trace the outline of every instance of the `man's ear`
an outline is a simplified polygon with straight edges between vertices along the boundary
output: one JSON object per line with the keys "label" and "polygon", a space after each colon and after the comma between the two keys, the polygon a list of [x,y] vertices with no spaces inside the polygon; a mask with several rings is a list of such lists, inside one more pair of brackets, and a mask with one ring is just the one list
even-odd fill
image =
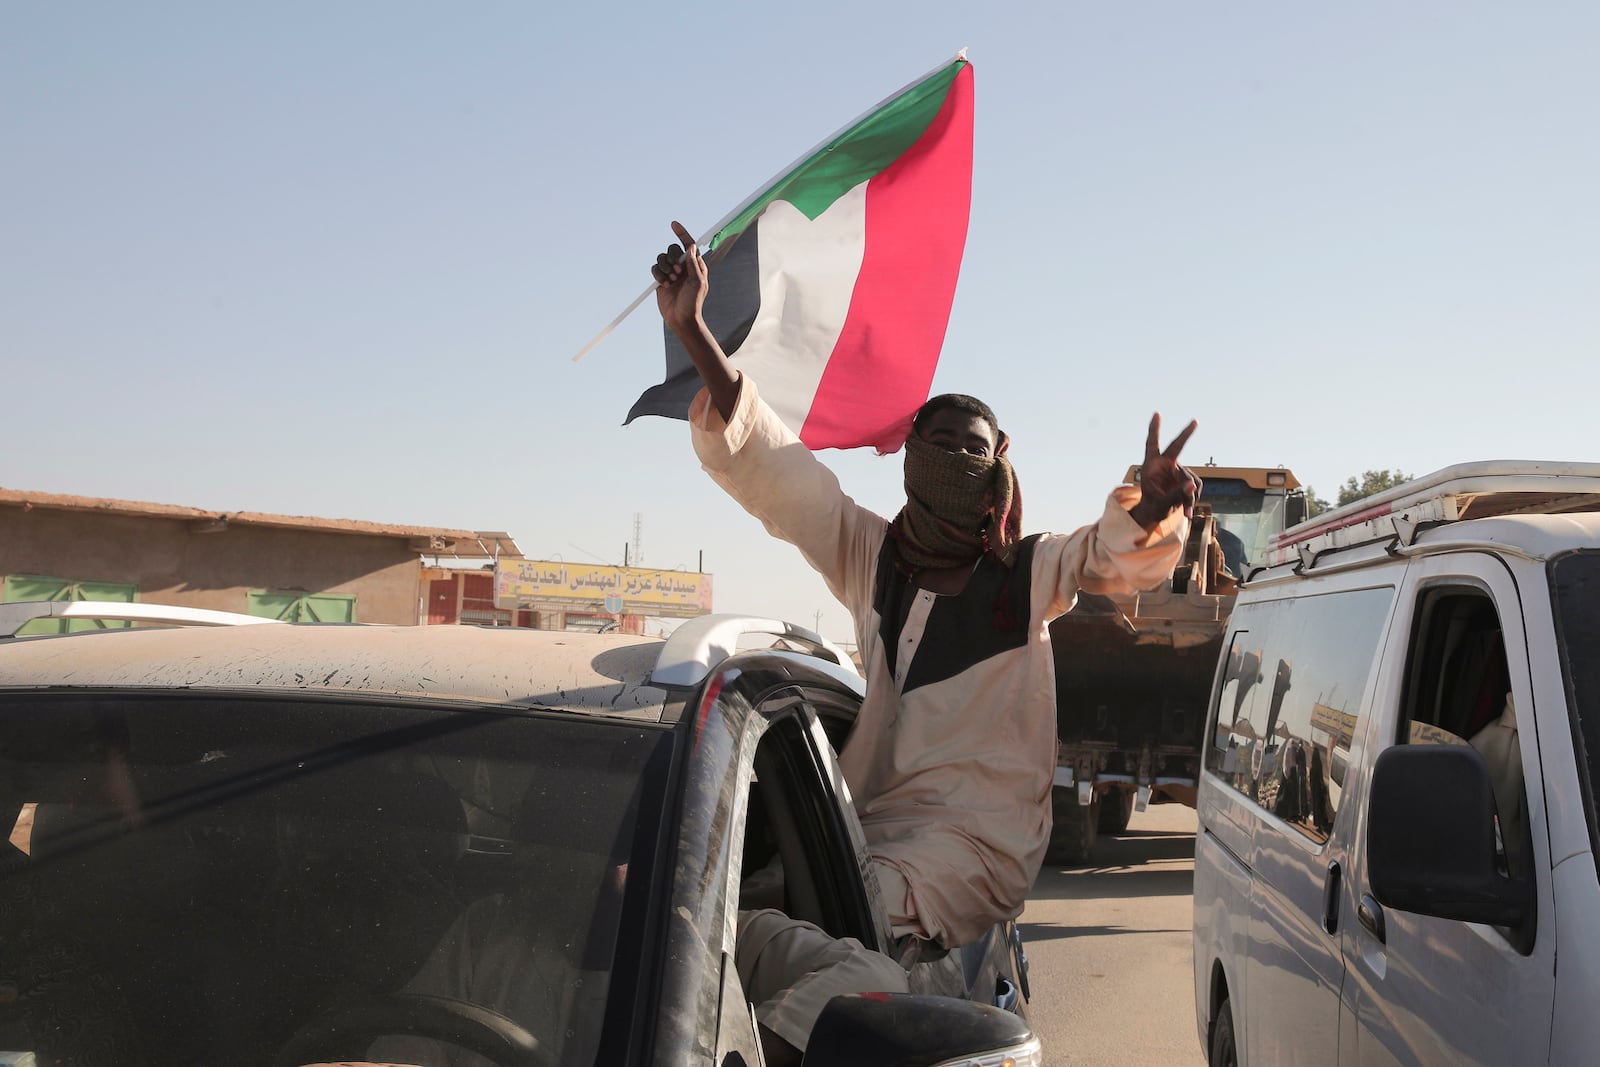
{"label": "man's ear", "polygon": [[996,428],[997,440],[994,452],[994,457],[999,458],[1005,456],[1009,447],[1009,436],[1003,431],[998,430]]}

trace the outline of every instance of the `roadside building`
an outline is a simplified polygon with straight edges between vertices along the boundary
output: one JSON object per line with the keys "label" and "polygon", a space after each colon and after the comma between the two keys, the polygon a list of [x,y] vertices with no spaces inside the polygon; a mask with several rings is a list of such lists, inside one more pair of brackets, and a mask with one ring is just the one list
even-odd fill
{"label": "roadside building", "polygon": [[[7,602],[48,599],[103,600],[195,607],[306,621],[418,624],[428,619],[427,584],[423,580],[423,558],[488,562],[520,553],[508,534],[249,512],[223,512],[173,505],[64,495],[0,488],[0,598]],[[53,621],[49,626],[85,625]]]}

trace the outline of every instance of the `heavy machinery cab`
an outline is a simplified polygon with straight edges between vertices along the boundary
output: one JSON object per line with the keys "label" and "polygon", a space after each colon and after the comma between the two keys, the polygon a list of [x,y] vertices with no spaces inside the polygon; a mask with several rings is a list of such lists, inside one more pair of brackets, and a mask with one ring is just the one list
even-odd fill
{"label": "heavy machinery cab", "polygon": [[[1297,478],[1285,468],[1222,467],[1209,463],[1189,469],[1203,481],[1198,503],[1208,509],[1215,526],[1212,538],[1219,546],[1227,572],[1241,581],[1253,570],[1266,564],[1273,537],[1306,518],[1305,495]],[[1129,468],[1124,481],[1138,485],[1142,469],[1136,465]]]}

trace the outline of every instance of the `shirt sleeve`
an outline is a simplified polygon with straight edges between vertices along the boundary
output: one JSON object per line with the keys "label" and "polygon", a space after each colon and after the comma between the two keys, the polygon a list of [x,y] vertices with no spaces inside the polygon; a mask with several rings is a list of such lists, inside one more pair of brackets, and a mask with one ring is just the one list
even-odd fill
{"label": "shirt sleeve", "polygon": [[854,614],[870,600],[872,575],[887,523],[846,496],[835,477],[760,398],[754,381],[741,374],[739,396],[730,418],[724,421],[703,388],[690,406],[689,416],[696,453],[710,476],[773,535],[796,546],[838,599]]}
{"label": "shirt sleeve", "polygon": [[1152,589],[1161,584],[1179,562],[1190,524],[1181,510],[1175,510],[1152,531],[1144,530],[1127,511],[1141,499],[1138,488],[1124,485],[1112,490],[1100,520],[1069,535],[1043,535],[1034,553],[1033,589],[1043,594],[1046,622],[1070,610],[1080,591],[1101,594],[1127,593]]}

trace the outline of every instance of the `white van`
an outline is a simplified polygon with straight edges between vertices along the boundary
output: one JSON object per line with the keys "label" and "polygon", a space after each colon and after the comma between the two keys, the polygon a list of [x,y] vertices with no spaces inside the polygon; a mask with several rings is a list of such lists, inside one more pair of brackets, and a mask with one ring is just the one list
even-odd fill
{"label": "white van", "polygon": [[1250,577],[1235,606],[1212,694],[1198,801],[1193,932],[1198,1033],[1212,1065],[1345,1064],[1570,1064],[1600,1062],[1600,910],[1594,786],[1600,782],[1600,464],[1497,462],[1455,466],[1303,523],[1280,536],[1270,566]]}

